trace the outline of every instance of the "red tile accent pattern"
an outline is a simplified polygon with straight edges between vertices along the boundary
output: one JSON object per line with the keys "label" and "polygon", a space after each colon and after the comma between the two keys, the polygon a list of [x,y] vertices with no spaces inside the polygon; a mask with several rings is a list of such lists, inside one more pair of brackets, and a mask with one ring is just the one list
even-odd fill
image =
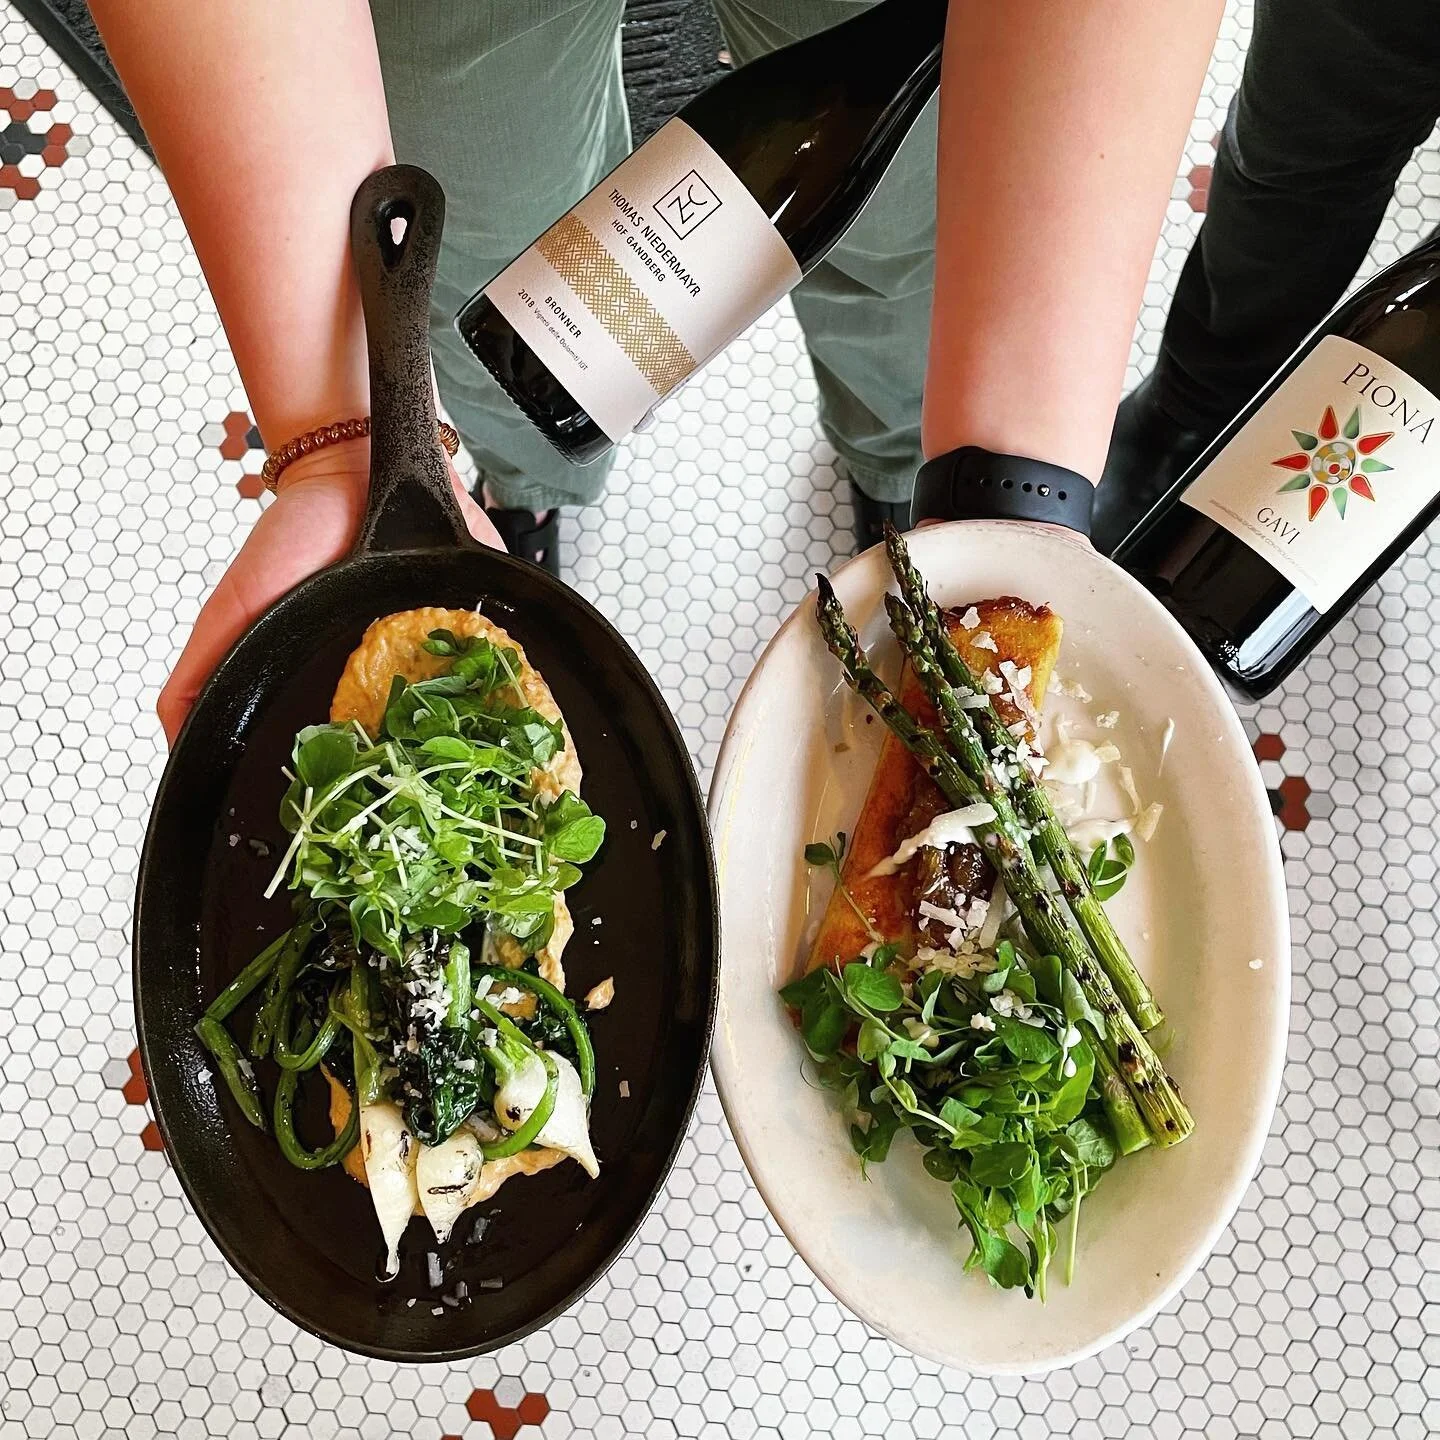
{"label": "red tile accent pattern", "polygon": [[0,87],[0,190],[8,191],[19,200],[34,200],[42,188],[37,175],[25,173],[21,166],[35,156],[45,168],[59,168],[69,157],[74,134],[70,125],[58,123],[44,126],[38,117],[52,110],[58,101],[54,90],[38,89],[21,93],[10,87]]}
{"label": "red tile accent pattern", "polygon": [[164,1143],[155,1120],[150,1120],[141,1133],[141,1143],[145,1150],[164,1153]]}
{"label": "red tile accent pattern", "polygon": [[1209,188],[1212,174],[1212,167],[1208,165],[1197,165],[1191,169],[1186,178],[1190,186],[1188,201],[1190,208],[1198,213],[1204,213],[1207,205]]}
{"label": "red tile accent pattern", "polygon": [[121,1088],[126,1102],[133,1105],[142,1105],[148,1103],[148,1090],[141,1063],[138,1048],[130,1053],[127,1062],[130,1072],[130,1077]]}
{"label": "red tile accent pattern", "polygon": [[1279,761],[1285,753],[1284,740],[1277,734],[1264,733],[1257,737],[1253,744],[1253,748],[1257,761]]}
{"label": "red tile accent pattern", "polygon": [[511,1440],[523,1426],[541,1426],[550,1413],[549,1401],[542,1394],[526,1393],[514,1408],[501,1405],[492,1390],[476,1389],[465,1404],[472,1421],[488,1423],[495,1440]]}
{"label": "red tile accent pattern", "polygon": [[1286,830],[1305,830],[1309,824],[1311,818],[1307,805],[1311,792],[1308,782],[1301,776],[1287,776],[1278,787],[1278,794],[1281,802],[1278,814]]}
{"label": "red tile accent pattern", "polygon": [[[205,438],[211,443],[216,443],[220,454],[226,460],[241,461],[253,451],[263,452],[263,445],[257,425],[246,411],[231,411],[224,419],[219,428],[220,434],[215,436],[215,426],[207,426]],[[266,492],[258,471],[248,471],[236,481],[236,488],[241,498],[257,500]]]}
{"label": "red tile accent pattern", "polygon": [[224,438],[218,447],[222,458],[240,461],[251,448],[259,448],[257,444],[252,444],[250,433],[256,428],[247,411],[231,411],[223,421]]}

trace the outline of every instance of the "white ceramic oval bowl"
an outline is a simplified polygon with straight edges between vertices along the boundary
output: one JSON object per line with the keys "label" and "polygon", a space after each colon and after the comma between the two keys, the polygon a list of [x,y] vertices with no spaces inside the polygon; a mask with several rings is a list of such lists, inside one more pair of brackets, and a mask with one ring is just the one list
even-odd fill
{"label": "white ceramic oval bowl", "polygon": [[[723,968],[712,1063],[727,1117],[751,1175],[780,1226],[821,1281],[866,1323],[921,1356],[984,1374],[1036,1373],[1076,1362],[1146,1321],[1177,1292],[1204,1259],[1234,1212],[1258,1163],[1275,1101],[1285,1051],[1289,982],[1289,926],[1281,862],[1269,803],[1239,719],[1212,673],[1172,617],[1130,576],[1065,535],[999,521],[927,528],[911,537],[912,554],[942,605],[1007,594],[1050,605],[1066,622],[1059,674],[1078,677],[1094,696],[1091,712],[1121,711],[1115,734],[1146,802],[1159,799],[1165,815],[1121,894],[1108,907],[1168,1016],[1167,1062],[1194,1112],[1197,1132],[1181,1146],[1127,1158],[1083,1204],[1075,1281],[1067,1289],[1054,1265],[1045,1306],[961,1270],[968,1248],[946,1187],[924,1174],[918,1146],[906,1135],[863,1180],[837,1100],[802,1078],[802,1044],[775,991],[798,973],[829,884],[815,882],[801,859],[805,843],[853,825],[872,772],[882,730],[839,694],[840,671],[819,637],[811,595],[773,637],[741,695],[722,746],[710,799],[722,895]],[[879,547],[850,562],[833,578],[839,596],[884,670],[899,666],[880,601],[891,577]],[[1161,746],[1168,720],[1176,726],[1161,765]]]}

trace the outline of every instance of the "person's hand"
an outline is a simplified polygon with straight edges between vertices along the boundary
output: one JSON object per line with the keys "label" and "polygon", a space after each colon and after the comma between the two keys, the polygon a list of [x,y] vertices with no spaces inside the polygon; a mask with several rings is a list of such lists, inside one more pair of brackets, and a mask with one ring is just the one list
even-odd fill
{"label": "person's hand", "polygon": [[[280,477],[276,499],[262,514],[241,549],[200,612],[193,631],[156,705],[168,743],[172,745],[204,682],[241,634],[270,604],[302,580],[345,555],[353,543],[362,516],[368,487],[369,441],[362,439],[311,453],[287,467]],[[480,507],[470,498],[452,467],[451,477],[470,531],[480,541],[503,549],[502,541]]]}

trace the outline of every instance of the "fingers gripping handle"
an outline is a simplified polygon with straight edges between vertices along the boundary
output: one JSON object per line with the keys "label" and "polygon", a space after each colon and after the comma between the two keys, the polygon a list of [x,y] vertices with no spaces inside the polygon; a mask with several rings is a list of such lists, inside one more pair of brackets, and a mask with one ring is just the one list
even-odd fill
{"label": "fingers gripping handle", "polygon": [[439,440],[431,377],[428,330],[429,306],[444,224],[445,198],[439,183],[428,172],[413,166],[392,166],[370,175],[357,190],[351,208],[351,246],[360,286],[369,358],[372,426],[370,490],[355,553],[472,543],[456,499]]}

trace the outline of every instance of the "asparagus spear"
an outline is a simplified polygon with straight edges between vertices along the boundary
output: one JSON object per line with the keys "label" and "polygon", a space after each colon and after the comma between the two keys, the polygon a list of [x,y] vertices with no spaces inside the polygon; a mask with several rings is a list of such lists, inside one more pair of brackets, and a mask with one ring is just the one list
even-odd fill
{"label": "asparagus spear", "polygon": [[1000,804],[972,780],[931,730],[919,725],[873,670],[828,581],[821,575],[818,611],[823,638],[844,668],[847,681],[907,747],[953,805],[960,807],[986,801],[996,809],[996,824],[983,835],[992,857],[1035,945],[1057,956],[1069,968],[1106,1024],[1096,1040],[1124,1080],[1153,1142],[1164,1147],[1184,1139],[1193,1129],[1193,1121],[1174,1084],[1091,955],[1073,921],[1042,882],[1001,784],[998,788]]}
{"label": "asparagus spear", "polygon": [[[1142,1031],[1160,1025],[1164,1015],[1093,890],[1086,868],[1054,812],[1048,792],[1016,753],[1016,740],[990,704],[987,692],[953,644],[938,606],[933,602],[898,530],[887,524],[885,547],[906,604],[919,619],[931,655],[939,664],[939,672],[920,676],[942,719],[947,738],[956,743],[952,728],[976,729],[984,750],[993,755],[998,747],[1015,768],[1012,793],[1017,808],[1034,833],[1035,848],[1050,867],[1093,952],[1116,991]],[[985,706],[971,710],[958,705],[956,691],[985,697]]]}
{"label": "asparagus spear", "polygon": [[1095,1066],[1094,1080],[1112,1127],[1117,1148],[1121,1155],[1129,1155],[1148,1146],[1151,1142],[1150,1135],[1123,1078],[1101,1044],[1092,1046]]}

